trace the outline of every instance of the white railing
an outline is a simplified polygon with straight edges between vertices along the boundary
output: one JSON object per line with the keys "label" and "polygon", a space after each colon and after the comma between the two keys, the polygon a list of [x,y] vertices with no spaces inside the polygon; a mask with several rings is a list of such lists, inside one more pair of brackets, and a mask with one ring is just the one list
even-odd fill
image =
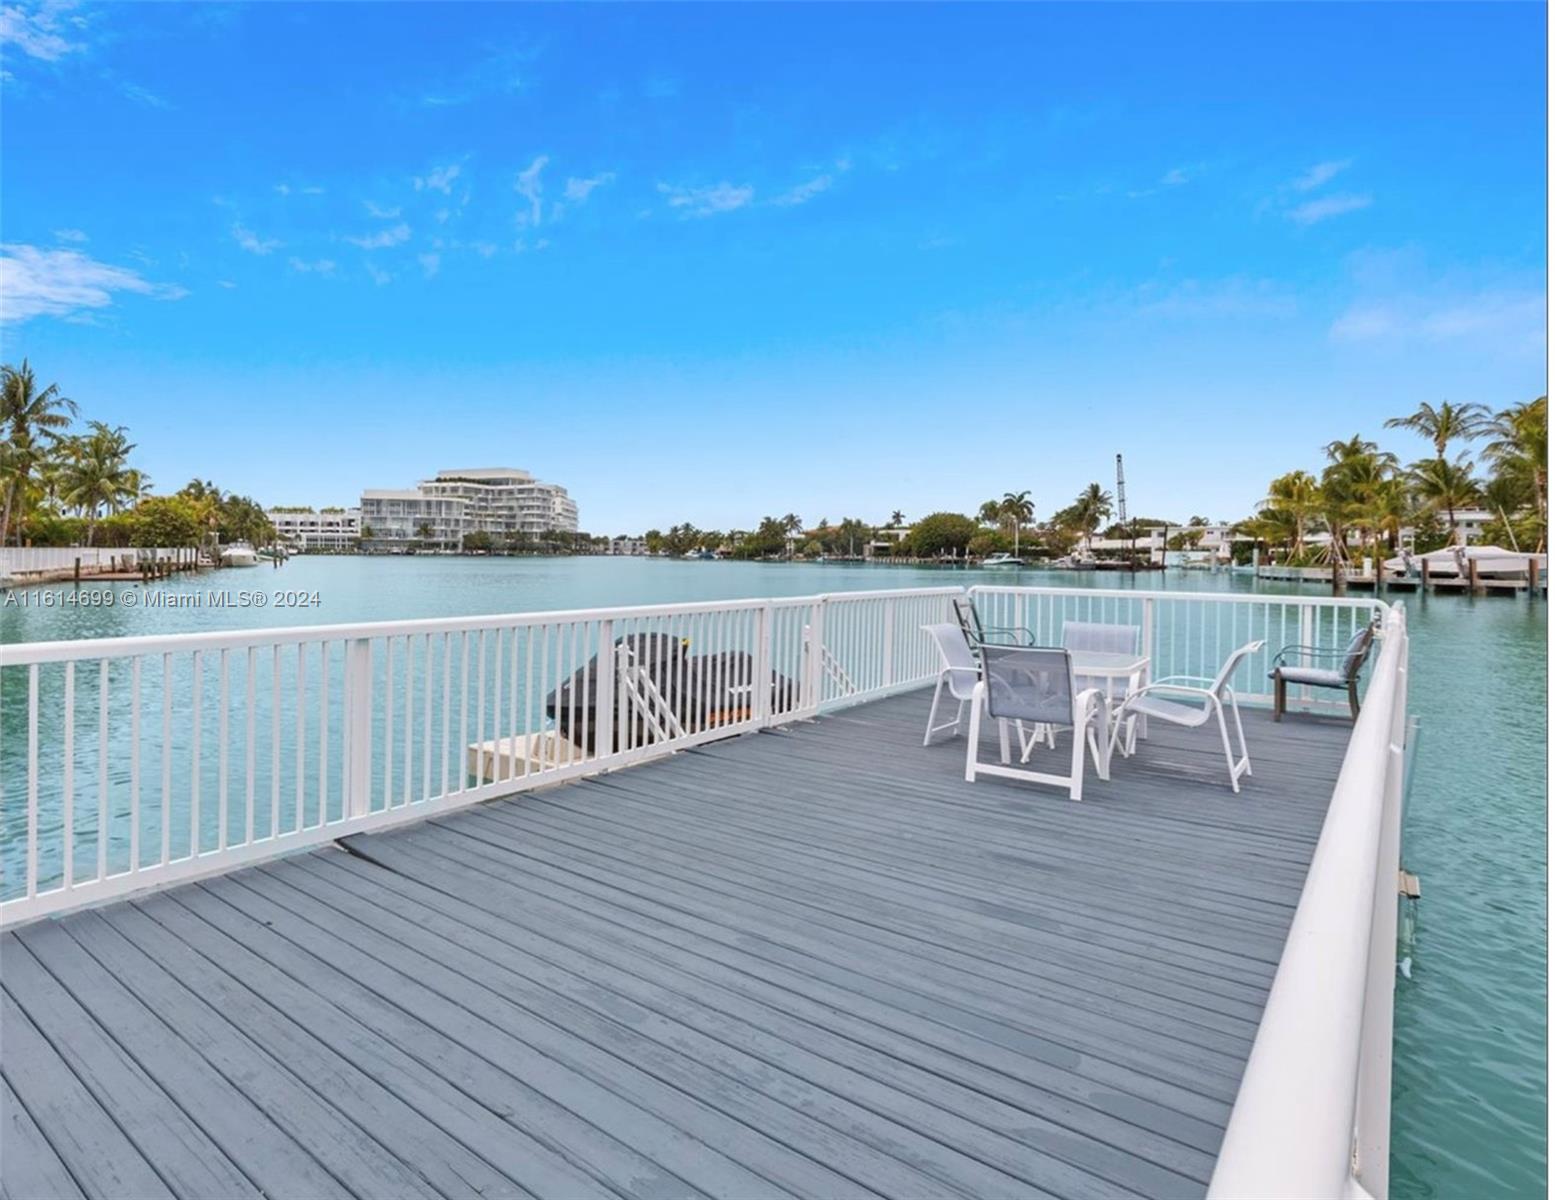
{"label": "white railing", "polygon": [[949,619],[954,587],[441,620],[20,644],[0,647],[0,926],[94,903],[578,775],[591,774],[932,680],[939,666],[935,650],[919,626]]}
{"label": "white railing", "polygon": [[1408,641],[1402,607],[1395,607],[1384,620],[1380,655],[1348,749],[1269,996],[1208,1192],[1221,1200],[1269,1197],[1386,1197],[1388,1184],[1393,998],[1396,956],[1398,872],[1407,720]]}
{"label": "white railing", "polygon": [[53,572],[74,570],[78,561],[83,572],[121,569],[134,570],[140,563],[189,561],[196,552],[191,548],[60,547],[0,547],[0,579]]}
{"label": "white railing", "polygon": [[[1315,597],[1188,591],[1170,592],[1091,588],[1084,589],[974,586],[968,590],[986,627],[1016,627],[1031,631],[1039,645],[1061,645],[1066,621],[1134,625],[1142,630],[1142,652],[1150,658],[1150,678],[1186,675],[1212,678],[1232,651],[1249,642],[1263,641],[1263,648],[1243,661],[1231,680],[1240,701],[1260,705],[1273,703],[1273,684],[1269,676],[1275,656],[1285,647],[1344,647],[1358,630],[1389,611],[1382,601],[1359,597]],[[1290,702],[1315,711],[1349,712],[1344,692],[1304,688]]]}
{"label": "white railing", "polygon": [[[0,924],[9,924],[193,877],[570,777],[591,774],[929,681],[940,663],[922,624],[948,620],[957,587],[646,607],[0,646]],[[1268,700],[1267,661],[1282,642],[1339,645],[1382,607],[1371,601],[1188,593],[978,587],[969,589],[987,625],[1021,624],[1045,644],[1059,644],[1066,619],[1139,624],[1155,675],[1212,674],[1231,648],[1259,637],[1270,644],[1236,679],[1242,696]]]}

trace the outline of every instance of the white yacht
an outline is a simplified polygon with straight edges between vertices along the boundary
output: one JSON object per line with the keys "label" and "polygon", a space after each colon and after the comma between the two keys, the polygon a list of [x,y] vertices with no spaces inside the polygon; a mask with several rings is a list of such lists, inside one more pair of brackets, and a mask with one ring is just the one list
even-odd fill
{"label": "white yacht", "polygon": [[1024,560],[1012,554],[1002,552],[991,555],[984,559],[981,565],[985,568],[1017,568],[1025,566]]}
{"label": "white yacht", "polygon": [[220,562],[223,567],[256,567],[259,563],[259,557],[253,548],[244,542],[236,542],[220,548]]}

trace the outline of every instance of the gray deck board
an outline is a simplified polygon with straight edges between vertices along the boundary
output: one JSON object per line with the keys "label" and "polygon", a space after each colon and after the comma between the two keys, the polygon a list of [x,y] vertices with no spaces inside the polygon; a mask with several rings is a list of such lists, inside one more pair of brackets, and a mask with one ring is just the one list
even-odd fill
{"label": "gray deck board", "polygon": [[1247,716],[1254,776],[1233,796],[1214,736],[1160,726],[1076,805],[1057,789],[961,777],[963,740],[921,746],[925,693],[852,707],[814,722],[705,746],[672,759],[495,803],[132,901],[39,923],[0,938],[0,1194],[12,1200],[59,1196],[660,1197],[1193,1197],[1206,1185],[1348,738],[1347,724]]}

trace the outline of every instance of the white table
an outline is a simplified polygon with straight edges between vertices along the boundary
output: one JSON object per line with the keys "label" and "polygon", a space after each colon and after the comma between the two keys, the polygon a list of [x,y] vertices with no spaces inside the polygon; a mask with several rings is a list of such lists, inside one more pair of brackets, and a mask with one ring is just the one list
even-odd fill
{"label": "white table", "polygon": [[[1093,651],[1070,651],[1074,687],[1077,693],[1088,687],[1096,687],[1102,696],[1105,725],[1094,759],[1099,778],[1110,779],[1111,735],[1115,701],[1144,682],[1150,663],[1149,656],[1130,653],[1112,653]],[[1034,730],[1029,742],[1022,731],[1018,730],[1021,742],[1021,763],[1027,763],[1042,731]],[[1118,689],[1113,686],[1118,680],[1126,684],[1121,694],[1113,696]],[[1084,736],[1084,731],[1076,729],[1075,736]]]}

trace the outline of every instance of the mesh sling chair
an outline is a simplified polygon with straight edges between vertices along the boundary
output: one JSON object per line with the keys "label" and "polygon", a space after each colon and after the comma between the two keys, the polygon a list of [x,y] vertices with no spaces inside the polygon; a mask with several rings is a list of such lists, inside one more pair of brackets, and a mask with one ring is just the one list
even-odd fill
{"label": "mesh sling chair", "polygon": [[[1110,736],[1113,750],[1123,741],[1126,754],[1133,754],[1133,717],[1143,716],[1190,728],[1204,726],[1213,717],[1218,725],[1233,792],[1240,792],[1239,779],[1251,773],[1251,765],[1232,681],[1234,673],[1244,660],[1262,648],[1265,642],[1257,640],[1240,647],[1227,658],[1213,679],[1187,676],[1174,676],[1150,683],[1132,691],[1115,713]],[[1225,715],[1228,708],[1236,733],[1239,753],[1234,755]]]}
{"label": "mesh sling chair", "polygon": [[[1282,648],[1275,657],[1270,675],[1274,685],[1274,720],[1281,720],[1286,710],[1287,684],[1347,690],[1352,719],[1358,718],[1360,706],[1358,691],[1359,676],[1373,648],[1377,626],[1374,621],[1355,633],[1348,645],[1342,649],[1293,645]],[[1331,666],[1310,666],[1311,659],[1326,660]],[[1294,664],[1285,662],[1288,655],[1298,660]]]}
{"label": "mesh sling chair", "polygon": [[[1081,800],[1087,746],[1100,772],[1102,751],[1097,739],[1099,723],[1104,719],[1100,695],[1094,688],[1075,693],[1069,652],[1063,649],[985,644],[980,646],[982,673],[973,695],[965,778],[973,783],[979,775],[992,775],[1068,788],[1070,799]],[[1069,774],[1059,775],[1011,766],[1007,724],[1010,720],[1044,729],[1070,727],[1074,732]],[[981,723],[985,715],[999,721],[1000,764],[983,764],[978,758]]]}
{"label": "mesh sling chair", "polygon": [[[948,729],[959,732],[966,704],[973,699],[979,676],[978,664],[961,628],[956,623],[922,625],[921,629],[932,637],[940,655],[941,669],[936,682],[923,743],[927,747],[935,733]],[[944,689],[957,704],[955,720],[936,725],[937,710]]]}

